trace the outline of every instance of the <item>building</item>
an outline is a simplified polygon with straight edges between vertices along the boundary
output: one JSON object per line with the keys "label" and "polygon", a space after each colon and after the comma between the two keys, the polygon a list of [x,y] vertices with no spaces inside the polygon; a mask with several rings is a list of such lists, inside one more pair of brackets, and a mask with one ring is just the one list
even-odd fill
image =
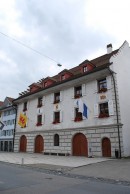
{"label": "building", "polygon": [[0,111],[1,115],[0,120],[1,124],[0,133],[0,151],[5,151],[9,152],[13,151],[14,135],[15,122],[16,116],[16,108],[13,106],[12,101],[15,99],[8,97],[7,96],[2,104],[1,102]]}
{"label": "building", "polygon": [[[129,118],[130,112],[130,105],[129,101],[130,89],[129,85],[130,77],[130,70],[129,66],[130,56],[130,51],[129,44],[125,41],[119,49],[112,51],[112,44],[107,45],[107,53],[90,61],[86,60],[77,66],[69,70],[65,69],[58,74],[52,77],[48,77],[30,85],[27,91],[20,93],[20,96],[16,99],[14,101],[18,108],[16,131],[14,149],[15,152],[32,152],[56,155],[64,155],[85,156],[90,157],[94,156],[113,157],[130,156],[130,140],[129,142],[130,132],[129,128],[130,124]],[[18,125],[20,114],[24,115],[28,118],[26,124],[23,128]]]}

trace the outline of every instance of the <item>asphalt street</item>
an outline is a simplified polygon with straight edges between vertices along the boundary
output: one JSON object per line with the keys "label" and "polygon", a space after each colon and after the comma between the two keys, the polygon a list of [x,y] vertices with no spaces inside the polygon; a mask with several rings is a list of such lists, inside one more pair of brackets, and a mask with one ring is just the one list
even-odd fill
{"label": "asphalt street", "polygon": [[48,194],[80,194],[113,194],[129,194],[130,192],[130,186],[121,184],[116,184],[108,182],[103,182],[98,180],[92,179],[85,179],[81,178],[76,175],[72,177],[68,175],[69,176],[65,176],[62,173],[56,174],[53,173],[55,172],[50,170],[50,173],[47,173],[40,170],[39,171],[35,168],[20,165],[5,163],[0,163],[0,194]]}

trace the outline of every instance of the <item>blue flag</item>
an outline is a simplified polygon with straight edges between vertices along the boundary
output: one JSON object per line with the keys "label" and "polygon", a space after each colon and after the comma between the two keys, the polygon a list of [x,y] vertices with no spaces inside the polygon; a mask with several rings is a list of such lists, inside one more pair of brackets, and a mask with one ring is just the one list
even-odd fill
{"label": "blue flag", "polygon": [[88,110],[87,106],[83,103],[83,116],[87,118],[88,118]]}

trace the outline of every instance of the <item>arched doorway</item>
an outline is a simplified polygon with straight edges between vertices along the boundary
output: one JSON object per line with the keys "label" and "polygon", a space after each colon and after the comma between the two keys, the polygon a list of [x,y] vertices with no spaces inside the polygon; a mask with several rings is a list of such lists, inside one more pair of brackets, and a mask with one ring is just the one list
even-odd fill
{"label": "arched doorway", "polygon": [[36,153],[40,153],[43,152],[44,148],[44,141],[42,136],[41,135],[37,135],[39,136],[36,136],[35,141],[35,148],[34,152]]}
{"label": "arched doorway", "polygon": [[26,152],[27,143],[27,139],[25,135],[22,135],[20,139],[20,150],[18,151],[22,152]]}
{"label": "arched doorway", "polygon": [[73,156],[88,156],[88,144],[87,139],[85,135],[81,133],[77,133],[73,138],[73,146],[72,144],[73,148]]}
{"label": "arched doorway", "polygon": [[102,144],[102,156],[105,157],[111,157],[111,143],[109,138],[105,137],[104,139],[103,137]]}

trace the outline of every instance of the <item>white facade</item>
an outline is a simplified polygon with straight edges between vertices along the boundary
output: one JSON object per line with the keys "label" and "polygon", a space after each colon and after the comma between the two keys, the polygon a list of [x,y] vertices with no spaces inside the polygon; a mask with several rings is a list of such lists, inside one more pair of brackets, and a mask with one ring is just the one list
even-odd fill
{"label": "white facade", "polygon": [[[116,121],[116,115],[114,94],[113,83],[110,73],[107,69],[104,69],[89,75],[81,77],[77,79],[67,82],[37,93],[33,95],[28,96],[23,99],[19,100],[18,107],[17,120],[18,122],[20,113],[24,114],[23,109],[23,105],[26,100],[27,102],[27,108],[26,115],[28,119],[27,125],[25,128],[21,128],[17,123],[16,127],[15,144],[14,150],[19,152],[20,146],[20,137],[24,134],[27,138],[27,152],[34,152],[35,148],[35,139],[37,135],[41,135],[44,140],[44,153],[48,153],[73,154],[73,150],[72,146],[73,142],[73,138],[77,133],[81,133],[85,135],[87,139],[88,145],[88,156],[92,155],[95,156],[102,156],[102,139],[106,137],[110,139],[111,143],[111,156],[114,157],[115,155],[115,149],[118,149],[119,145],[117,124]],[[81,100],[87,105],[88,109],[88,117],[79,122],[74,122],[75,114],[74,110],[75,108],[74,87],[79,85],[82,86],[82,95]],[[108,103],[109,113],[109,117],[105,118],[98,118],[99,114],[99,105],[106,102]],[[98,89],[97,80],[101,79],[106,77],[107,83],[107,91],[104,93],[98,93]],[[53,115],[55,111],[60,111],[60,123],[56,124],[53,124]],[[54,104],[54,93],[60,91],[61,100],[58,104]],[[58,134],[60,138],[60,142],[59,146],[54,146],[54,134]],[[37,108],[38,99],[39,95],[43,97],[43,105],[41,108]],[[42,114],[42,126],[36,126],[38,114]],[[123,155],[122,137],[121,124],[120,126],[120,133],[122,153]]]}
{"label": "white facade", "polygon": [[[102,64],[100,67],[98,66],[89,73],[83,74],[76,78],[64,81],[54,86],[50,87],[22,96],[15,100],[15,104],[18,104],[18,109],[16,130],[14,150],[16,151],[20,151],[20,143],[22,135],[26,137],[26,152],[35,152],[36,142],[37,135],[43,138],[43,154],[58,154],[73,155],[75,147],[74,146],[74,139],[77,134],[83,134],[87,141],[87,156],[103,156],[104,148],[103,140],[105,139],[110,142],[109,152],[110,157],[115,157],[115,150],[118,150],[120,156],[130,156],[130,126],[129,116],[130,114],[130,102],[129,104],[130,89],[129,85],[130,81],[130,70],[129,66],[130,60],[130,51],[129,44],[125,41],[123,45],[116,51],[112,53],[112,47],[110,48],[108,53],[102,57],[103,62],[99,60]],[[82,91],[82,97],[79,98],[88,106],[88,118],[83,118],[80,122],[75,122],[75,105],[77,100],[74,96],[74,88],[81,85]],[[25,128],[21,128],[18,123],[20,113],[26,114],[28,120]],[[106,78],[107,90],[101,93],[99,91],[98,81]],[[108,107],[108,116],[102,118],[100,117],[101,105],[106,103]],[[60,102],[54,105],[54,94],[60,91]],[[60,116],[60,120],[59,123],[54,123],[54,116],[55,112],[59,112]],[[42,115],[42,125],[37,126],[38,115]],[[59,135],[59,144],[55,146],[54,139],[55,135]],[[42,96],[42,107],[38,108],[38,98]],[[23,111],[24,102],[27,102],[27,110]],[[80,142],[76,143],[80,145]]]}
{"label": "white facade", "polygon": [[116,73],[118,89],[119,99],[120,113],[121,117],[121,121],[123,125],[123,136],[124,154],[126,156],[130,156],[130,121],[129,117],[130,113],[130,75],[130,48],[128,42],[125,41],[124,43],[119,50],[117,54],[112,57],[111,56],[110,62],[113,62],[111,69]]}

